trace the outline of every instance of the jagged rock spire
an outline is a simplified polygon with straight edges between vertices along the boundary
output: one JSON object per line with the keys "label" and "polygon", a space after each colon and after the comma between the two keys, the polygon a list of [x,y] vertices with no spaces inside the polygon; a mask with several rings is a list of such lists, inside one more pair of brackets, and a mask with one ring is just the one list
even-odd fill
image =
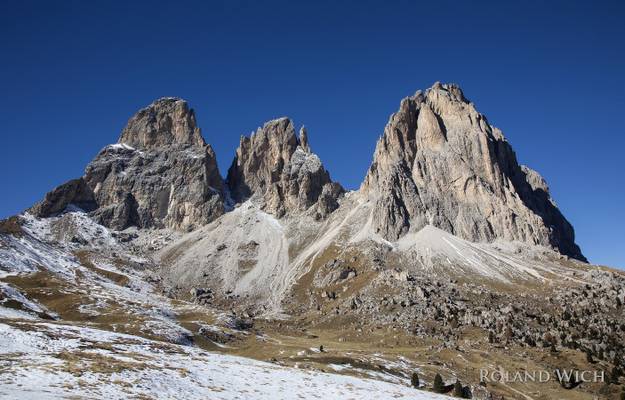
{"label": "jagged rock spire", "polygon": [[300,140],[300,144],[302,148],[305,152],[310,153],[311,151],[309,146],[307,132],[306,128],[303,125],[300,129],[299,140]]}
{"label": "jagged rock spire", "polygon": [[500,130],[490,125],[485,117],[479,113],[457,85],[436,83],[429,89],[402,100],[399,111],[392,115],[376,148],[373,161],[360,190],[375,203],[373,221],[376,231],[389,240],[395,240],[410,231],[417,231],[427,225],[432,225],[472,241],[514,240],[553,247],[563,254],[584,260],[579,247],[575,244],[573,228],[560,212],[550,197],[544,180],[535,171],[519,166],[514,152]]}
{"label": "jagged rock spire", "polygon": [[331,181],[330,176],[323,166],[318,156],[310,151],[306,130],[302,128],[299,139],[297,138],[292,121],[287,118],[280,118],[266,123],[249,137],[241,137],[240,144],[228,173],[227,183],[234,201],[241,202],[251,197],[258,198],[265,210],[279,217],[296,212],[306,211],[314,207],[314,213],[317,218],[322,218],[338,207],[337,200],[344,191],[340,185]]}

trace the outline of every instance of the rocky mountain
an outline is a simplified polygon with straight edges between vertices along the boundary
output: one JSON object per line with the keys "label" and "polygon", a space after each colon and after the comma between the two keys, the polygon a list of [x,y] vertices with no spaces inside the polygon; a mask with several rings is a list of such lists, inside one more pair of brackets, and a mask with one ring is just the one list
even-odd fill
{"label": "rocky mountain", "polygon": [[[574,240],[574,231],[552,200],[546,182],[537,172],[520,164],[502,133],[484,118],[456,85],[437,84],[403,100],[379,139],[371,166],[359,190],[346,192],[330,175],[311,148],[305,127],[297,133],[288,117],[269,121],[248,137],[243,136],[225,180],[220,175],[212,148],[203,140],[193,112],[184,100],[163,97],[137,113],[129,121],[117,143],[105,147],[86,168],[84,176],[59,186],[26,212],[0,222],[0,330],[10,335],[0,342],[0,353],[12,360],[8,370],[23,378],[1,381],[12,393],[22,391],[27,370],[52,394],[100,396],[99,387],[106,383],[107,393],[154,394],[147,386],[128,386],[127,381],[163,379],[173,399],[188,385],[204,393],[248,393],[225,379],[240,374],[239,368],[288,376],[291,367],[312,371],[297,375],[311,381],[344,382],[320,374],[327,372],[384,381],[370,396],[387,397],[388,392],[411,396],[410,381],[417,372],[421,389],[433,389],[434,376],[441,375],[448,393],[454,386],[474,399],[613,398],[622,390],[625,347],[625,273],[587,263]],[[609,382],[481,383],[477,371],[485,366],[516,370],[552,370],[559,367],[603,371]],[[206,384],[204,360],[227,368],[219,387]],[[233,357],[218,358],[215,352],[251,357],[272,364],[242,363]],[[27,359],[14,355],[20,349],[37,355]],[[255,392],[271,398],[272,390],[260,391],[247,381]],[[163,369],[163,353],[175,358]],[[292,389],[308,394],[309,384]],[[38,343],[36,350],[19,343]]]}
{"label": "rocky mountain", "polygon": [[330,176],[323,166],[318,156],[311,152],[306,130],[303,126],[298,139],[292,121],[286,117],[268,122],[249,137],[241,137],[240,144],[236,151],[236,156],[229,170],[227,183],[233,198],[238,202],[242,202],[254,195],[262,202],[262,209],[279,217],[308,210],[313,208],[316,218],[323,218],[338,207],[338,199],[344,191],[340,184],[331,181]]}
{"label": "rocky mountain", "polygon": [[514,151],[499,129],[491,126],[485,116],[479,113],[457,85],[436,83],[432,88],[402,100],[399,111],[392,115],[376,147],[373,161],[360,191],[375,203],[373,221],[376,231],[389,240],[395,240],[410,232],[417,232],[427,225],[432,225],[472,242],[491,242],[498,239],[553,247],[561,253],[581,260],[585,260],[574,240],[573,228],[560,212],[551,198],[545,181],[537,172],[518,164]]}
{"label": "rocky mountain", "polygon": [[143,228],[157,227],[178,230],[192,230],[211,221],[224,213],[224,187],[211,146],[206,144],[196,123],[195,115],[186,102],[176,98],[162,98],[136,113],[123,130],[118,143],[104,148],[86,168],[84,176],[60,186],[48,194],[43,201],[32,208],[34,214],[41,217],[48,217],[63,210],[67,205],[72,204],[91,212],[95,220],[106,226],[119,230],[132,226]]}

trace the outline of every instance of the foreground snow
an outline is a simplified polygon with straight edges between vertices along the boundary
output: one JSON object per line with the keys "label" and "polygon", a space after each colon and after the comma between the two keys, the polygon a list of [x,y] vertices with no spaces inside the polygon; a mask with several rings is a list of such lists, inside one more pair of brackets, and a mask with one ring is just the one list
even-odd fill
{"label": "foreground snow", "polygon": [[211,353],[192,347],[147,340],[139,337],[80,327],[41,322],[5,319],[0,325],[0,398],[25,399],[90,398],[122,399],[135,397],[146,398],[173,399],[328,399],[393,398],[434,400],[447,397],[416,390],[409,387],[378,381],[290,368],[234,356]]}
{"label": "foreground snow", "polygon": [[[41,220],[23,214],[22,236],[0,236],[0,277],[21,276],[44,272],[55,279],[54,285],[47,288],[62,296],[70,294],[81,301],[79,307],[66,306],[74,319],[69,322],[8,283],[0,281],[0,399],[56,399],[61,398],[110,399],[143,398],[174,399],[241,399],[378,398],[435,399],[443,397],[408,388],[408,379],[397,378],[400,382],[394,383],[292,368],[229,355],[211,353],[190,345],[191,332],[182,327],[176,317],[181,308],[159,294],[145,279],[150,270],[117,267],[104,254],[116,254],[127,259],[134,257],[120,246],[107,229],[96,224],[80,211],[72,211],[58,217]],[[265,247],[274,249],[281,240],[280,225],[267,215],[250,210],[250,218],[258,219],[263,231],[274,229],[277,241]],[[76,256],[83,247],[80,242],[97,244],[101,249],[94,257],[90,257],[91,267]],[[122,330],[133,334],[114,333],[109,330]],[[127,316],[128,322],[119,321],[119,315]],[[158,337],[159,341],[147,339],[141,336]]]}

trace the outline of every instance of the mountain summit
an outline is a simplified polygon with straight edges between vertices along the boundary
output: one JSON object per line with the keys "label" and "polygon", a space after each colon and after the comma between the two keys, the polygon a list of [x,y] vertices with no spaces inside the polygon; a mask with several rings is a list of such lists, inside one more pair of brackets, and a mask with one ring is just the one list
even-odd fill
{"label": "mountain summit", "polygon": [[183,99],[172,98],[161,98],[132,116],[123,130],[118,143],[107,146],[87,165],[84,176],[60,186],[46,195],[45,199],[32,209],[35,215],[42,217],[50,216],[61,211],[70,203],[92,212],[93,219],[104,225],[119,230],[132,226],[143,228],[170,228],[176,230],[192,230],[213,220],[224,212],[223,196],[224,192],[223,182],[217,166],[215,154],[210,145],[206,144],[196,123],[194,112]]}
{"label": "mountain summit", "polygon": [[389,240],[395,240],[410,232],[416,232],[429,224],[472,242],[491,242],[497,239],[553,247],[561,253],[581,260],[585,260],[574,240],[573,228],[560,212],[551,198],[545,181],[538,173],[518,163],[514,152],[500,130],[490,125],[485,116],[479,113],[457,85],[436,83],[429,89],[402,100],[398,112],[392,115],[377,145],[374,156],[361,190],[374,204],[373,224],[377,233]]}
{"label": "mountain summit", "polygon": [[120,137],[118,142],[140,149],[149,149],[174,144],[188,144],[202,147],[206,144],[197,125],[194,111],[190,109],[186,101],[172,97],[166,97],[157,100],[139,111],[129,120]]}
{"label": "mountain summit", "polygon": [[330,176],[317,155],[310,151],[306,129],[302,127],[299,139],[296,135],[293,123],[289,118],[281,118],[268,122],[249,137],[242,136],[233,162],[228,172],[228,185],[233,198],[240,203],[255,194],[259,197],[263,204],[263,209],[279,217],[296,212],[305,211],[314,206],[314,211],[317,218],[325,217],[339,206],[337,200],[344,191],[340,184],[331,181]]}

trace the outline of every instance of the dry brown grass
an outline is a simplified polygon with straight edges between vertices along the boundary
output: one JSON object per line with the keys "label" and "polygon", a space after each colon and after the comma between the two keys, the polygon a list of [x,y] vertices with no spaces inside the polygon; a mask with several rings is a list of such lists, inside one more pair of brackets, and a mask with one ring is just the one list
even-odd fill
{"label": "dry brown grass", "polygon": [[[419,371],[421,380],[432,383],[435,373],[441,373],[448,383],[455,381],[456,377],[466,384],[477,384],[479,380],[479,369],[491,366],[500,366],[509,371],[515,371],[563,368],[588,369],[607,369],[607,365],[586,363],[582,352],[565,349],[554,355],[548,349],[538,348],[494,346],[486,342],[486,332],[478,328],[466,328],[461,331],[458,348],[446,348],[438,341],[426,338],[420,338],[384,327],[371,331],[365,330],[359,332],[332,327],[305,330],[301,325],[294,326],[284,320],[280,325],[274,321],[260,322],[256,324],[271,340],[261,341],[254,336],[227,352],[262,360],[274,360],[280,364],[292,366],[297,363],[299,367],[335,372],[328,364],[349,365],[353,368],[343,369],[340,373],[357,376],[366,376],[366,371],[400,376],[402,371],[385,366],[380,360],[397,361],[399,357],[410,360]],[[541,383],[529,383],[489,384],[488,389],[508,399],[526,399],[521,392],[536,400],[568,399],[573,400],[593,400],[602,389],[603,384],[585,384],[575,390],[564,390],[557,382]],[[309,348],[319,348],[320,344],[324,346],[324,353],[312,352]],[[597,398],[611,398],[602,395]]]}
{"label": "dry brown grass", "polygon": [[[104,277],[104,278],[108,279],[121,286],[125,286],[129,283],[129,279],[127,276],[111,271],[99,268],[91,261],[91,252],[87,250],[79,250],[74,253],[79,260],[80,264],[99,275]],[[121,261],[117,261],[118,263]]]}
{"label": "dry brown grass", "polygon": [[3,281],[18,289],[28,297],[36,301],[57,314],[62,320],[77,323],[89,322],[95,328],[144,337],[155,340],[162,340],[166,339],[145,328],[146,317],[132,311],[131,305],[118,303],[111,299],[107,299],[105,303],[97,308],[97,314],[86,313],[81,309],[81,305],[93,304],[94,300],[87,289],[81,288],[80,284],[81,278],[79,273],[77,277],[78,284],[70,283],[45,270],[36,273],[24,275],[15,275],[3,277]]}
{"label": "dry brown grass", "polygon": [[15,287],[27,296],[57,313],[61,318],[71,320],[84,320],[85,318],[80,312],[78,308],[85,301],[85,294],[81,293],[73,286],[46,270],[42,270],[31,274],[6,276],[1,280]]}
{"label": "dry brown grass", "polygon": [[76,351],[72,352],[67,352],[59,353],[56,357],[64,361],[63,369],[67,372],[71,373],[76,376],[81,376],[85,370],[94,373],[101,373],[105,374],[120,373],[126,370],[140,370],[154,368],[142,362],[128,361],[122,360],[106,355],[100,353],[84,351]]}

